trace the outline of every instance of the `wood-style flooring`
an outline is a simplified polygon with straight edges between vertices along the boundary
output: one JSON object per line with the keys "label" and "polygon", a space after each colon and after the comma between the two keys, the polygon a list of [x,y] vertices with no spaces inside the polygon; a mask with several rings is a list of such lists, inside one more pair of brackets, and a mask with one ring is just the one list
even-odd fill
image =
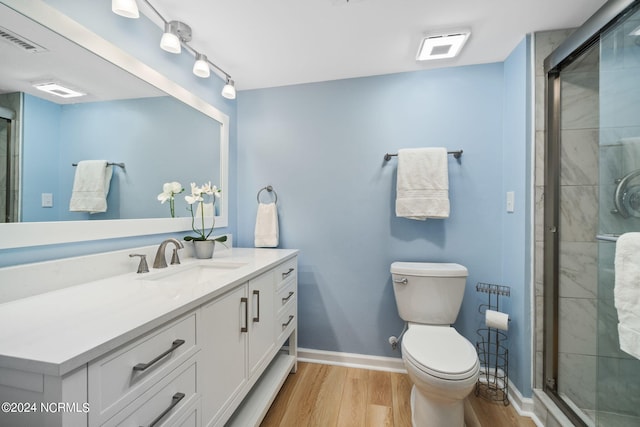
{"label": "wood-style flooring", "polygon": [[[261,427],[347,427],[371,427],[378,426],[401,427],[411,427],[410,400],[411,385],[408,375],[404,374],[310,363],[299,362],[297,373],[289,375],[280,392],[263,420]],[[511,405],[505,407],[501,402],[496,403],[477,397],[472,392],[465,405],[465,420],[467,427],[483,426],[500,427],[536,427],[530,418],[519,416]]]}

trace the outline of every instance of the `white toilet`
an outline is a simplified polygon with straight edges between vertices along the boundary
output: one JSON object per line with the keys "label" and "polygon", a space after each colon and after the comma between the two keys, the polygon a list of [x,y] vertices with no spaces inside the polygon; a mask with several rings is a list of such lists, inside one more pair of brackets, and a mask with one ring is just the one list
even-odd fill
{"label": "white toilet", "polygon": [[413,383],[411,398],[412,420],[414,427],[464,427],[464,399],[473,389],[479,374],[479,362],[475,347],[451,326],[457,317],[463,298],[468,272],[464,266],[451,263],[429,263],[395,262],[391,266],[392,277],[395,297],[400,317],[408,323],[408,329],[402,339],[402,355],[404,364]]}

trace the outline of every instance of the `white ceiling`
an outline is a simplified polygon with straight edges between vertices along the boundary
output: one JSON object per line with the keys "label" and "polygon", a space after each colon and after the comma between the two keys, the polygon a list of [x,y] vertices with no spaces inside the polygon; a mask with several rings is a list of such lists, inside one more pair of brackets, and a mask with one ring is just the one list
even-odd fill
{"label": "white ceiling", "polygon": [[[203,53],[235,79],[237,88],[241,90],[409,71],[440,67],[487,63],[503,61],[528,32],[578,27],[607,1],[600,0],[316,0],[149,0],[166,19],[185,22],[193,28],[193,40],[190,45]],[[415,58],[422,33],[456,28],[471,28],[472,35],[458,58],[418,64]],[[142,1],[138,0],[142,11],[148,14]]]}

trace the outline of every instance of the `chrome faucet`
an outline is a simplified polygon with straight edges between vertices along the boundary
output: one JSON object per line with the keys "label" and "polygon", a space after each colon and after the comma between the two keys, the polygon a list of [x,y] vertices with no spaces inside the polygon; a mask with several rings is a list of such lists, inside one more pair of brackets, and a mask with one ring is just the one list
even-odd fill
{"label": "chrome faucet", "polygon": [[154,268],[166,268],[167,266],[165,255],[165,250],[168,243],[173,243],[175,246],[171,260],[171,264],[180,264],[180,262],[177,251],[185,246],[178,240],[174,238],[169,238],[161,243],[156,253],[153,265]]}

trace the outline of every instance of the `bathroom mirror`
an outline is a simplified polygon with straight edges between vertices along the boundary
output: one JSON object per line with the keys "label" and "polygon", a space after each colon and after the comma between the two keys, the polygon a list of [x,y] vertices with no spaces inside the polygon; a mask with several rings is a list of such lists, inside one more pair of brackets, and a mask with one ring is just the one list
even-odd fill
{"label": "bathroom mirror", "polygon": [[[22,195],[25,212],[20,213],[28,222],[0,224],[0,249],[182,231],[191,229],[191,220],[182,194],[176,198],[176,211],[178,218],[170,218],[168,204],[162,205],[155,198],[161,192],[163,182],[178,180],[189,192],[189,182],[200,184],[209,180],[223,189],[227,188],[229,118],[222,112],[118,48],[112,45],[45,4],[12,0],[2,0],[0,12],[2,19],[0,24],[11,36],[11,26],[17,33],[31,31],[32,39],[45,40],[42,47],[51,51],[42,54],[52,61],[54,51],[70,48],[77,49],[67,56],[63,82],[83,89],[89,94],[88,102],[58,101],[54,104],[47,95],[33,96],[31,84],[48,77],[58,77],[62,71],[55,65],[48,66],[49,76],[41,70],[30,70],[27,65],[21,63],[18,72],[0,70],[0,92],[10,91],[2,80],[5,75],[18,75],[25,85],[20,91],[27,92],[24,104],[45,104],[64,111],[63,118],[80,117],[85,126],[68,126],[61,148],[47,152],[47,147],[24,146],[21,150],[23,158],[21,185],[35,180],[48,181],[46,177],[29,175],[33,170],[54,169],[63,189],[70,195],[75,170],[72,164],[80,160],[104,158],[115,163],[125,163],[124,169],[114,165],[111,195],[115,201],[106,214],[77,216],[69,215],[66,195],[54,199],[54,205],[65,213],[59,218],[48,217],[40,218],[25,209],[30,209],[25,198],[37,201],[37,210],[47,212],[41,205],[41,193],[54,192],[41,187]],[[216,204],[216,227],[226,227],[228,207],[224,193]],[[111,129],[112,142],[96,144],[101,150],[87,150],[93,139],[99,139]],[[98,126],[87,125],[88,117],[109,117]],[[177,118],[172,121],[162,116],[159,123],[150,120],[169,111]],[[186,145],[200,138],[197,157]],[[36,125],[44,140],[50,143],[51,132],[42,131],[43,125]],[[87,78],[92,75],[99,77],[100,85],[93,87]],[[158,143],[166,135],[172,135],[172,141]],[[143,115],[141,105],[151,109]],[[98,129],[92,138],[89,128]],[[122,142],[119,151],[114,147],[116,142]],[[30,132],[25,116],[25,133]],[[152,172],[161,172],[156,177],[148,177]],[[126,135],[125,128],[136,133]],[[86,104],[93,110],[88,114]],[[125,197],[126,190],[134,191]],[[32,164],[36,158],[41,164]]]}

